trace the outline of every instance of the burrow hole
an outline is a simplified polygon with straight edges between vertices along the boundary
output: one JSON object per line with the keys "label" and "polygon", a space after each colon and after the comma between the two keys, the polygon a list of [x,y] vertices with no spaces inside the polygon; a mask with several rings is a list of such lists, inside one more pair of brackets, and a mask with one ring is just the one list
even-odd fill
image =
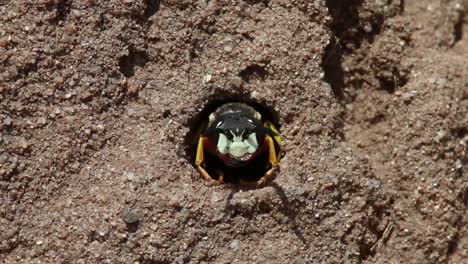
{"label": "burrow hole", "polygon": [[267,77],[268,73],[264,66],[257,64],[253,64],[248,66],[239,73],[239,75],[242,79],[243,81],[248,82],[249,82],[254,79],[258,79],[263,80]]}
{"label": "burrow hole", "polygon": [[146,52],[147,51],[144,51],[138,50],[130,46],[128,54],[119,58],[119,69],[122,74],[127,78],[132,77],[135,73],[135,67],[144,67],[148,60],[148,56]]}
{"label": "burrow hole", "polygon": [[148,19],[159,11],[161,2],[160,0],[145,0],[146,7],[144,13],[145,20],[146,19]]}
{"label": "burrow hole", "polygon": [[[244,103],[252,107],[261,113],[263,121],[267,120],[271,122],[281,131],[281,127],[279,121],[279,115],[272,107],[264,103],[257,102],[251,99],[247,96],[237,95],[231,95],[225,96],[226,92],[216,94],[207,100],[208,102],[203,109],[190,120],[189,131],[185,137],[185,158],[194,166],[198,140],[203,133],[208,121],[209,115],[221,106],[227,103],[237,102]],[[204,167],[213,179],[218,179],[219,171],[223,172],[225,176],[224,181],[228,183],[238,184],[242,180],[252,182],[259,180],[270,168],[269,164],[268,155],[260,155],[256,158],[247,166],[239,168],[231,168],[224,165],[219,159],[205,151],[205,162]]]}

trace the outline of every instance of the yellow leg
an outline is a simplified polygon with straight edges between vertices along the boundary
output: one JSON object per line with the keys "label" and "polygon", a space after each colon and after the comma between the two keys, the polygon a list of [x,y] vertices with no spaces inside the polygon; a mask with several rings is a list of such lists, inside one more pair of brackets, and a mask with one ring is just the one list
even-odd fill
{"label": "yellow leg", "polygon": [[214,180],[208,173],[201,165],[203,164],[204,160],[204,144],[208,138],[200,137],[198,142],[196,156],[195,165],[197,169],[204,179],[210,183],[210,184],[217,185],[221,184],[223,181],[224,175],[221,176],[219,181]]}
{"label": "yellow leg", "polygon": [[224,172],[220,171],[222,170],[217,170],[216,173],[218,174],[218,178],[217,182],[221,184],[222,183],[224,182]]}
{"label": "yellow leg", "polygon": [[274,143],[273,139],[269,136],[266,136],[265,141],[268,147],[269,163],[270,161],[271,167],[257,182],[252,182],[242,181],[241,179],[241,184],[249,186],[262,187],[275,176],[275,171],[277,170],[278,166],[278,161],[277,157]]}
{"label": "yellow leg", "polygon": [[271,164],[271,167],[260,180],[256,181],[258,182],[256,183],[257,187],[261,187],[263,186],[275,176],[275,172],[278,167],[278,161],[275,148],[273,139],[269,136],[268,137],[267,135],[265,139],[268,145],[269,153],[269,160]]}
{"label": "yellow leg", "polygon": [[274,140],[276,141],[278,145],[282,145],[282,142],[279,131],[278,130],[274,125],[274,124],[269,121],[266,121],[264,124],[265,127],[271,130],[277,134],[278,135],[274,136]]}
{"label": "yellow leg", "polygon": [[275,146],[273,140],[270,136],[266,136],[266,140],[268,144],[269,150],[269,161],[270,161],[272,166],[277,166],[278,162],[276,154]]}
{"label": "yellow leg", "polygon": [[203,137],[200,137],[198,141],[196,156],[195,164],[196,166],[200,166],[203,163],[204,159],[204,144],[207,139]]}

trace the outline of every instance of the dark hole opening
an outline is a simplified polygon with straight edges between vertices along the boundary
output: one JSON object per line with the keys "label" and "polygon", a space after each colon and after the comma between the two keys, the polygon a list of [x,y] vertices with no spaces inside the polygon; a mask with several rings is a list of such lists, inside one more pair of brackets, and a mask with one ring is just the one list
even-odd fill
{"label": "dark hole opening", "polygon": [[70,5],[71,5],[68,0],[62,0],[58,2],[57,7],[56,15],[55,20],[57,22],[61,21],[65,21],[67,17],[70,13],[71,9]]}
{"label": "dark hole opening", "polygon": [[128,78],[134,76],[135,72],[135,67],[144,67],[147,62],[149,59],[147,54],[146,51],[143,51],[137,50],[130,46],[129,50],[129,54],[125,56],[120,57],[119,60],[119,69],[122,74],[126,77]]}
{"label": "dark hole opening", "polygon": [[249,82],[250,80],[255,78],[259,79],[264,80],[268,73],[264,67],[260,65],[256,64],[254,64],[249,66],[248,66],[243,70],[239,73],[239,75],[245,82]]}
{"label": "dark hole opening", "polygon": [[[281,131],[278,113],[270,107],[264,104],[249,100],[242,100],[242,98],[231,98],[229,99],[224,99],[214,100],[207,104],[201,112],[194,117],[190,124],[190,129],[185,138],[186,152],[186,156],[191,164],[194,165],[195,163],[198,139],[203,132],[210,114],[214,112],[219,107],[227,103],[231,103],[235,102],[244,103],[256,109],[262,116],[262,121],[271,121],[279,131]],[[237,168],[227,167],[216,155],[205,152],[205,161],[203,166],[208,173],[213,179],[218,180],[220,171],[224,174],[224,182],[229,183],[238,184],[241,180],[249,182],[254,182],[259,180],[271,168],[268,157],[268,153],[266,152],[259,155],[248,165],[243,167]],[[279,148],[276,144],[275,148]]]}
{"label": "dark hole opening", "polygon": [[456,43],[463,39],[463,29],[465,22],[465,13],[461,14],[459,19],[455,25],[454,26],[454,43]]}
{"label": "dark hole opening", "polygon": [[159,11],[160,7],[160,0],[145,0],[146,6],[144,14],[145,18],[148,19]]}

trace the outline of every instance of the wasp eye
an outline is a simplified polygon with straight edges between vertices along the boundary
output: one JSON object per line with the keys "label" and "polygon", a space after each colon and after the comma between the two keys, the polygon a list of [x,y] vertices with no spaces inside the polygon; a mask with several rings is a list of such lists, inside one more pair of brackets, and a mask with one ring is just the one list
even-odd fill
{"label": "wasp eye", "polygon": [[244,140],[248,138],[252,132],[250,129],[246,129],[246,131],[245,129],[242,135],[242,136]]}
{"label": "wasp eye", "polygon": [[223,133],[223,135],[225,135],[227,139],[232,140],[233,138],[233,137],[232,133]]}

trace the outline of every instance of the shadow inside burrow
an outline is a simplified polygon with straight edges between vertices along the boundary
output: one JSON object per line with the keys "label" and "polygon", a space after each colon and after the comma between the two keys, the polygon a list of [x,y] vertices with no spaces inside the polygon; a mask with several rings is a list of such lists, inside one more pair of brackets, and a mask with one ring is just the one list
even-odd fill
{"label": "shadow inside burrow", "polygon": [[[296,221],[297,215],[297,211],[296,209],[289,200],[284,190],[281,186],[271,180],[265,187],[272,187],[275,191],[281,201],[281,205],[278,209],[283,215],[287,217],[289,226],[291,230],[296,236],[304,245],[308,246],[309,244],[303,235],[299,226]],[[235,188],[231,188],[231,190],[226,199],[226,202],[224,208],[224,218],[234,218],[239,215],[241,215],[247,218],[254,218],[254,212],[243,212],[237,207],[231,203],[233,197],[235,193],[249,190],[253,190],[254,188],[242,186],[236,186]],[[267,213],[271,212],[274,208],[270,207],[266,209],[264,208],[259,208],[259,213]],[[279,224],[283,224],[281,222],[277,220]]]}
{"label": "shadow inside burrow", "polygon": [[[198,140],[207,126],[209,115],[221,106],[227,103],[239,102],[244,103],[254,108],[262,115],[262,119],[267,120],[273,123],[280,132],[281,130],[281,125],[279,121],[279,114],[272,106],[265,102],[260,102],[252,98],[250,94],[242,93],[235,93],[220,89],[216,89],[209,97],[200,100],[200,103],[206,102],[202,110],[189,120],[188,124],[189,130],[184,139],[184,148],[183,157],[194,167]],[[210,176],[217,180],[219,176],[218,170],[224,172],[224,181],[235,185],[239,184],[241,179],[250,182],[258,181],[271,167],[269,163],[267,152],[260,156],[251,164],[245,167],[237,168],[226,167],[216,156],[205,152],[205,163],[209,165],[204,166]]]}
{"label": "shadow inside burrow", "polygon": [[139,50],[131,46],[129,47],[128,48],[128,55],[125,55],[119,58],[118,63],[119,67],[119,71],[126,77],[129,78],[135,75],[135,68],[138,67],[143,68],[149,60],[148,53],[144,50]]}

